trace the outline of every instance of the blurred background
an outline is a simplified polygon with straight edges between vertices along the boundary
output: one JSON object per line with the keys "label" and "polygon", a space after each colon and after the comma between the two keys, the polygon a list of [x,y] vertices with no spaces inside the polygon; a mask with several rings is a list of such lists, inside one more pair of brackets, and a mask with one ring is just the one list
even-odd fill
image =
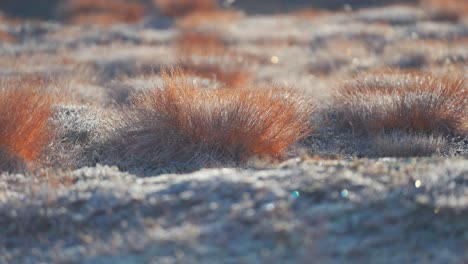
{"label": "blurred background", "polygon": [[[124,3],[138,5],[144,7],[145,12],[154,11],[158,12],[158,5],[153,4],[156,2],[167,2],[169,1],[147,0],[97,0],[93,1],[85,0],[0,0],[0,12],[9,17],[16,17],[32,19],[59,20],[64,19],[64,11],[71,5],[86,5],[90,6],[92,2],[96,6],[110,6]],[[336,10],[377,6],[398,3],[403,3],[412,4],[418,2],[418,0],[224,0],[217,3],[224,7],[230,6],[237,9],[240,9],[249,14],[276,13],[288,12],[300,9],[308,8]],[[177,0],[171,0],[174,2],[204,2],[199,0],[187,0],[183,1]],[[134,9],[130,9],[129,13]]]}

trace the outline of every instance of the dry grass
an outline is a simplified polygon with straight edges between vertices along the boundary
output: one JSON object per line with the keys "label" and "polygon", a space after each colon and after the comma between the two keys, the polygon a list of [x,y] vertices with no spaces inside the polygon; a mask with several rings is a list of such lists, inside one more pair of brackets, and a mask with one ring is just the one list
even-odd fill
{"label": "dry grass", "polygon": [[[250,79],[250,74],[236,67],[223,67],[218,64],[224,64],[224,60],[231,61],[235,61],[239,58],[244,58],[244,55],[230,50],[228,44],[223,39],[221,35],[215,32],[184,31],[175,41],[175,45],[183,70],[190,74],[202,77],[216,80],[228,87],[239,87],[247,84]],[[221,63],[197,63],[197,57],[201,57],[213,59]]]}
{"label": "dry grass", "polygon": [[27,77],[14,80],[1,80],[0,85],[0,152],[2,152],[0,163],[0,170],[14,170],[18,163],[28,164],[32,164],[37,162],[41,159],[45,149],[54,135],[53,130],[49,123],[49,119],[51,112],[52,97],[39,91],[38,88],[43,87],[45,83],[43,79],[32,77]]}
{"label": "dry grass", "polygon": [[238,69],[222,69],[221,66],[214,64],[198,64],[191,63],[185,64],[182,67],[188,74],[210,79],[215,80],[221,83],[224,87],[233,88],[238,88],[247,85],[251,78],[248,72]]}
{"label": "dry grass", "polygon": [[180,55],[181,56],[187,58],[191,57],[192,55],[209,56],[219,56],[227,53],[227,43],[222,39],[221,35],[215,32],[205,32],[187,31],[183,31],[178,37],[175,41],[175,47]]}
{"label": "dry grass", "polygon": [[446,20],[455,22],[467,17],[468,15],[468,1],[464,0],[420,0],[420,5],[430,13],[434,19]]}
{"label": "dry grass", "polygon": [[193,12],[177,19],[176,23],[177,27],[184,29],[194,28],[205,25],[216,24],[216,25],[225,24],[237,21],[245,15],[242,12],[233,10],[211,10],[209,11],[203,11]]}
{"label": "dry grass", "polygon": [[428,134],[432,133],[439,134],[459,134],[464,135],[468,134],[468,90],[464,77],[454,76],[435,76],[430,74],[414,73],[401,73],[374,75],[359,77],[339,88],[334,95],[336,111],[342,126],[352,129],[356,133],[371,133],[395,131],[404,131]]}
{"label": "dry grass", "polygon": [[117,23],[131,23],[138,22],[143,16],[145,12],[145,7],[141,4],[135,1],[115,0],[69,0],[62,9],[69,22],[73,23],[90,24],[109,25]]}
{"label": "dry grass", "polygon": [[285,48],[295,46],[302,45],[305,43],[301,43],[301,41],[296,38],[291,36],[292,37],[282,38],[261,38],[257,39],[254,41],[255,45],[260,46],[258,47],[273,48],[271,47],[278,48]]}
{"label": "dry grass", "polygon": [[162,73],[165,84],[164,88],[156,88],[140,95],[132,101],[136,110],[126,116],[126,125],[124,131],[125,155],[141,165],[157,168],[167,167],[206,166],[220,163],[242,163],[252,156],[280,158],[290,146],[302,139],[311,131],[310,116],[314,106],[289,90],[279,88],[263,89],[201,89],[188,82],[183,71],[178,69]]}
{"label": "dry grass", "polygon": [[16,43],[17,41],[17,39],[13,36],[7,32],[0,30],[0,42],[7,43]]}
{"label": "dry grass", "polygon": [[442,153],[447,144],[446,139],[440,136],[417,134],[395,133],[387,135],[381,135],[375,138],[372,144],[372,148],[376,155],[382,157],[404,157],[425,156],[429,156]]}
{"label": "dry grass", "polygon": [[218,9],[218,5],[216,0],[153,0],[154,4],[163,15],[176,17],[180,16],[184,16],[193,13],[200,12],[204,13],[214,11]]}
{"label": "dry grass", "polygon": [[91,24],[89,25],[95,24],[99,25],[106,26],[112,25],[118,23],[133,23],[138,21],[140,19],[137,17],[132,15],[122,14],[116,14],[108,12],[103,13],[89,14],[82,14],[73,16],[69,21],[70,23],[77,24]]}
{"label": "dry grass", "polygon": [[332,39],[328,40],[326,44],[326,50],[333,54],[335,56],[343,58],[364,58],[369,56],[370,51],[364,42],[357,40],[351,40],[340,36]]}
{"label": "dry grass", "polygon": [[57,190],[61,188],[68,188],[73,185],[75,181],[72,176],[67,173],[67,171],[47,169],[43,169],[32,175],[32,177],[35,177],[38,185],[42,187],[46,186],[50,190],[47,194],[56,195],[53,190]]}

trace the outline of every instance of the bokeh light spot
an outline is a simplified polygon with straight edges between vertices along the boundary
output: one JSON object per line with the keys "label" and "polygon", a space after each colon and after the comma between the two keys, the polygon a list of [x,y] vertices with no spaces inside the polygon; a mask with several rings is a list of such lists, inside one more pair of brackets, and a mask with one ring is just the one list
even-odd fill
{"label": "bokeh light spot", "polygon": [[274,64],[278,64],[279,62],[279,57],[275,56],[272,56],[270,59],[271,63]]}
{"label": "bokeh light spot", "polygon": [[343,189],[340,193],[341,197],[344,198],[348,197],[348,195],[349,193],[347,189]]}
{"label": "bokeh light spot", "polygon": [[420,180],[416,180],[414,183],[414,185],[416,188],[420,188],[422,186],[422,182]]}
{"label": "bokeh light spot", "polygon": [[293,191],[292,194],[292,198],[295,199],[299,198],[300,194],[298,191]]}

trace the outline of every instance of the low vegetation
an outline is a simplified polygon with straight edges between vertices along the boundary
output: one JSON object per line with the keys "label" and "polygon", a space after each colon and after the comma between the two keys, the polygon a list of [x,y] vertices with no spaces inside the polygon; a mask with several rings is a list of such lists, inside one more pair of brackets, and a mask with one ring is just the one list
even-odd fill
{"label": "low vegetation", "polygon": [[338,89],[334,95],[337,115],[342,126],[350,129],[355,133],[365,134],[397,131],[412,132],[428,134],[451,134],[466,135],[468,131],[468,89],[464,77],[456,76],[438,76],[430,74],[413,72],[407,73],[382,74],[373,76],[358,77],[353,81],[347,83]]}
{"label": "low vegetation", "polygon": [[[310,263],[371,263],[467,263],[468,197],[468,106],[467,89],[468,35],[466,17],[433,13],[426,7],[398,4],[384,7],[358,8],[366,2],[378,5],[388,1],[354,0],[336,10],[313,9],[276,14],[290,7],[339,1],[223,0],[3,0],[0,5],[15,7],[0,24],[0,263],[177,263],[215,263],[218,258],[234,263]],[[40,13],[54,21],[24,20],[11,14],[21,11],[27,17]],[[68,6],[59,17],[45,9],[56,10],[56,3]]]}
{"label": "low vegetation", "polygon": [[224,86],[234,88],[243,86],[247,84],[251,78],[249,73],[241,68],[237,65],[229,66],[224,63],[208,63],[204,61],[198,62],[201,57],[209,61],[229,61],[242,55],[230,50],[227,42],[223,39],[222,35],[216,32],[200,32],[187,30],[181,33],[175,41],[175,47],[179,55],[180,67],[189,74],[218,81]]}
{"label": "low vegetation", "polygon": [[376,156],[381,157],[406,157],[429,156],[436,154],[443,154],[448,143],[444,137],[431,135],[419,134],[411,134],[399,132],[395,133],[380,135],[375,138],[372,143],[372,148]]}
{"label": "low vegetation", "polygon": [[26,77],[17,79],[4,79],[0,80],[0,170],[14,170],[27,168],[24,166],[33,166],[41,162],[47,147],[54,134],[54,129],[50,126],[49,119],[51,112],[52,97],[44,93],[40,90],[45,84],[45,80],[34,77]]}
{"label": "low vegetation", "polygon": [[234,10],[208,10],[210,11],[198,12],[194,12],[184,16],[177,19],[176,24],[178,28],[186,29],[195,28],[200,26],[209,25],[214,23],[219,24],[226,24],[237,21],[244,16],[243,12]]}
{"label": "low vegetation", "polygon": [[132,23],[137,22],[142,19],[142,18],[145,13],[145,6],[137,1],[117,0],[68,0],[61,9],[62,16],[66,17],[66,20],[72,23],[88,24],[111,25],[117,23]]}
{"label": "low vegetation", "polygon": [[434,19],[444,20],[454,22],[464,19],[468,16],[468,1],[452,0],[420,0],[421,6],[425,9],[431,14]]}
{"label": "low vegetation", "polygon": [[209,12],[214,11],[218,9],[218,5],[216,0],[154,0],[154,4],[163,15],[170,16],[183,16],[194,13],[201,12]]}
{"label": "low vegetation", "polygon": [[0,30],[0,42],[7,43],[16,43],[17,41],[17,39],[13,36],[7,32]]}
{"label": "low vegetation", "polygon": [[189,58],[194,55],[207,56],[219,56],[224,54],[227,52],[228,44],[222,39],[221,35],[215,32],[206,32],[188,31],[184,31],[179,35],[175,41],[175,46],[179,54],[184,58]]}
{"label": "low vegetation", "polygon": [[310,119],[314,109],[313,105],[290,90],[281,88],[249,89],[201,89],[188,82],[183,71],[178,68],[163,72],[164,86],[152,89],[135,97],[133,101],[134,111],[125,115],[125,124],[122,136],[125,140],[124,155],[141,164],[151,164],[154,168],[169,167],[205,166],[216,164],[238,164],[246,161],[252,156],[279,158],[283,156],[289,147],[308,135],[312,130]]}
{"label": "low vegetation", "polygon": [[214,80],[220,83],[223,87],[232,88],[237,88],[246,86],[249,82],[250,78],[250,74],[245,71],[241,69],[236,68],[232,69],[222,69],[221,66],[214,64],[201,64],[189,63],[181,66],[187,73],[192,75]]}
{"label": "low vegetation", "polygon": [[[227,26],[224,22],[242,18],[242,11],[221,8],[218,1],[153,0],[159,12],[153,13],[145,7],[152,2],[113,0],[68,0],[63,2],[61,14],[69,22],[112,25],[117,23],[138,22],[145,16],[169,21],[159,15],[174,16],[172,33],[150,32],[153,21],[148,19],[149,26],[130,28],[136,32],[129,37],[127,29],[115,28],[110,35],[104,27],[88,34],[97,36],[84,38],[85,51],[79,46],[59,52],[12,55],[4,56],[3,68],[16,68],[11,72],[36,72],[42,77],[48,70],[67,73],[54,75],[64,79],[62,92],[69,91],[59,105],[54,105],[51,116],[49,97],[31,88],[41,86],[24,79],[17,85],[3,85],[5,97],[12,98],[14,93],[22,94],[5,105],[5,112],[18,100],[42,106],[2,115],[5,121],[16,118],[18,127],[3,124],[4,142],[0,149],[5,164],[15,160],[26,165],[41,162],[44,147],[57,130],[50,155],[51,166],[76,168],[103,162],[131,170],[148,165],[149,169],[198,167],[216,164],[242,164],[253,156],[280,159],[285,157],[294,144],[310,134],[312,130],[322,132],[319,142],[313,136],[307,138],[309,155],[322,148],[327,155],[390,156],[430,155],[443,152],[448,141],[462,142],[468,134],[468,109],[466,76],[443,73],[439,68],[453,60],[456,68],[464,62],[463,38],[454,38],[453,43],[449,43],[423,24],[414,28],[415,34],[410,37],[390,23],[382,24],[380,19],[370,19],[368,28],[356,23],[345,32],[338,26],[332,32],[316,30],[313,42],[290,28],[296,22],[311,23],[310,19],[326,15],[333,19],[346,13],[316,10],[304,10],[277,17],[280,28],[291,30],[291,34],[276,33],[263,19],[253,18]],[[72,43],[85,30],[65,26],[44,35],[44,41]],[[311,127],[312,112],[317,112],[310,99],[326,100],[323,105],[331,105],[334,115],[324,115],[322,126]],[[0,36],[10,46],[23,42],[23,33],[4,27]],[[427,16],[434,10],[454,9],[451,0],[445,6],[436,0],[421,1]],[[357,77],[333,91],[331,83],[357,71]],[[386,20],[407,20],[416,10],[413,6],[407,10],[408,14],[390,13]],[[5,139],[18,130],[17,135],[30,133],[21,143]],[[387,30],[394,30],[399,45],[391,45],[386,36]],[[275,82],[288,83],[302,87],[294,91],[278,86]],[[244,32],[243,23],[259,26],[261,30]],[[166,65],[179,65],[177,70],[158,72]],[[29,111],[39,111],[38,120],[27,118]],[[106,39],[100,45],[87,45],[93,39]],[[418,52],[421,45],[431,51],[441,51],[429,54]],[[439,74],[422,73],[421,68],[428,68]],[[463,13],[464,4],[457,4],[457,14]],[[377,70],[387,66],[401,70]],[[324,88],[320,94],[315,91],[316,85]],[[58,127],[52,132],[48,120]],[[454,25],[453,34],[463,34]],[[330,131],[337,136],[324,139]],[[122,84],[123,75],[127,75],[128,83]],[[112,43],[112,49],[106,50],[107,43]],[[372,53],[376,60],[366,60]],[[176,58],[164,58],[169,53]],[[27,88],[32,96],[26,98]],[[81,67],[92,74],[81,72]],[[404,150],[401,145],[412,145]],[[429,38],[414,38],[420,35]],[[307,50],[307,56],[300,57]]]}

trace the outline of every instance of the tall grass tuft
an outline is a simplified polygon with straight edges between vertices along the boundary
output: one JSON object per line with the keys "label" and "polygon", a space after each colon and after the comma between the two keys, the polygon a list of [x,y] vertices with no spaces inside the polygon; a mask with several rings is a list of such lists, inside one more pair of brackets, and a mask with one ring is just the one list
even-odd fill
{"label": "tall grass tuft", "polygon": [[18,169],[17,164],[29,165],[40,161],[45,153],[45,149],[54,135],[53,129],[50,125],[49,120],[51,113],[52,96],[39,91],[38,88],[44,85],[44,80],[34,77],[28,78],[21,78],[17,80],[2,80],[0,83],[0,170],[13,170]]}
{"label": "tall grass tuft", "polygon": [[125,125],[123,130],[124,146],[124,155],[138,165],[151,166],[154,170],[163,167],[182,168],[220,164],[240,164],[254,156],[280,159],[291,146],[309,134],[312,130],[310,120],[314,105],[287,89],[279,88],[257,89],[203,89],[196,87],[186,79],[185,74],[180,68],[162,72],[165,86],[161,88],[155,88],[136,96],[133,100],[134,111],[128,112],[125,116]]}
{"label": "tall grass tuft", "polygon": [[373,133],[399,131],[441,135],[468,135],[468,87],[463,76],[440,76],[424,73],[413,72],[411,73],[393,73],[361,76],[337,89],[334,95],[336,110],[340,124],[344,127],[351,129],[356,133],[362,133],[366,134]]}

